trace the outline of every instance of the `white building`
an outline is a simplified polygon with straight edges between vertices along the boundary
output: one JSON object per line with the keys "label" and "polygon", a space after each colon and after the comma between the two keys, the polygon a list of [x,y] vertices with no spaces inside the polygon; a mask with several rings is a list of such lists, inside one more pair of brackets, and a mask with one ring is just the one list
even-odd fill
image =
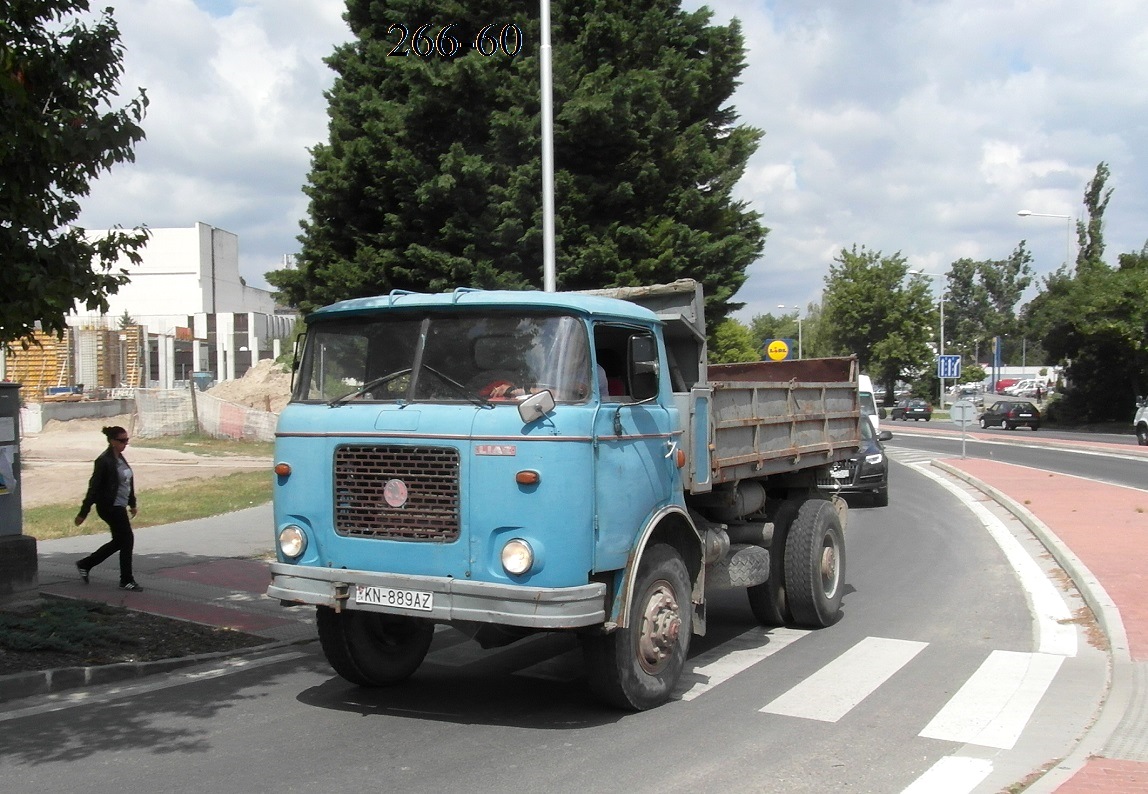
{"label": "white building", "polygon": [[[188,380],[192,373],[210,373],[215,381],[237,378],[258,360],[279,356],[279,341],[289,335],[295,316],[278,312],[271,292],[246,285],[239,273],[238,235],[200,222],[189,228],[152,229],[138,265],[122,258],[119,264],[131,279],[108,298],[109,308],[107,315],[94,315],[79,303],[67,322],[74,328],[116,328],[124,314],[147,329],[147,355],[143,356],[145,370],[144,385],[170,388],[175,382]],[[77,354],[76,382],[85,382],[84,365]],[[102,238],[107,232],[91,232],[89,238]]]}

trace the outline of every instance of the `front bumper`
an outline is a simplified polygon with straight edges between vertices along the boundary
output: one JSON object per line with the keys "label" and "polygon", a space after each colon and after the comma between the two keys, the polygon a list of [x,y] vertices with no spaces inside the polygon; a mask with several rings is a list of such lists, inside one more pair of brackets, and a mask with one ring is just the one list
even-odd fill
{"label": "front bumper", "polygon": [[[337,609],[356,609],[404,615],[442,622],[465,621],[510,625],[541,629],[577,628],[601,624],[606,620],[606,584],[597,583],[565,588],[540,588],[461,580],[449,578],[309,567],[276,562],[270,565],[272,580],[267,596],[289,602],[326,606]],[[433,593],[434,603],[430,611],[415,610],[356,603],[356,585],[428,592]]]}

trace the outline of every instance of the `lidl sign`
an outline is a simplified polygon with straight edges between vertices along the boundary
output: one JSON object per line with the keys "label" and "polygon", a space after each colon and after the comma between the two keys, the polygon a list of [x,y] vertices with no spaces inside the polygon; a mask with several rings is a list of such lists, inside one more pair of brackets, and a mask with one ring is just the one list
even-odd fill
{"label": "lidl sign", "polygon": [[770,361],[780,361],[792,358],[794,357],[794,341],[790,339],[770,339],[765,341],[763,348],[764,354],[763,359]]}

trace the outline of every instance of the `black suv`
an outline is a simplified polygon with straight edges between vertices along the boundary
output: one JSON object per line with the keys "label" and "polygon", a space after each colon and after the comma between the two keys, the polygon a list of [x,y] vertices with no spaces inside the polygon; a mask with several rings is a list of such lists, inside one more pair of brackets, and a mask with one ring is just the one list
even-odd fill
{"label": "black suv", "polygon": [[819,488],[836,493],[868,495],[875,506],[883,507],[889,504],[888,479],[888,460],[881,442],[892,439],[892,432],[885,430],[875,433],[868,417],[863,414],[860,422],[861,442],[856,453],[846,460],[836,462],[831,465],[827,474],[819,474],[817,482]]}

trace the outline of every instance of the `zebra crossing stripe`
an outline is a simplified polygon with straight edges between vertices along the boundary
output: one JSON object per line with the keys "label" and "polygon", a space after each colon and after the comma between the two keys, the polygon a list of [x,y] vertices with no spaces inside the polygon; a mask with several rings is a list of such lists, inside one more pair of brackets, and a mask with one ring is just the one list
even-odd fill
{"label": "zebra crossing stripe", "polygon": [[692,700],[755,664],[776,653],[809,633],[809,631],[784,628],[775,628],[767,631],[756,629],[748,631],[688,661],[673,696],[684,701]]}
{"label": "zebra crossing stripe", "polygon": [[1065,657],[1053,654],[993,651],[977,670],[919,734],[923,737],[1003,749],[1012,749],[1037,706],[1060,669]]}
{"label": "zebra crossing stripe", "polygon": [[881,685],[926,647],[927,643],[914,641],[868,637],[759,710],[763,712],[829,722],[836,722]]}
{"label": "zebra crossing stripe", "polygon": [[909,786],[903,790],[901,794],[968,794],[993,771],[991,760],[957,756],[950,756],[941,759]]}

